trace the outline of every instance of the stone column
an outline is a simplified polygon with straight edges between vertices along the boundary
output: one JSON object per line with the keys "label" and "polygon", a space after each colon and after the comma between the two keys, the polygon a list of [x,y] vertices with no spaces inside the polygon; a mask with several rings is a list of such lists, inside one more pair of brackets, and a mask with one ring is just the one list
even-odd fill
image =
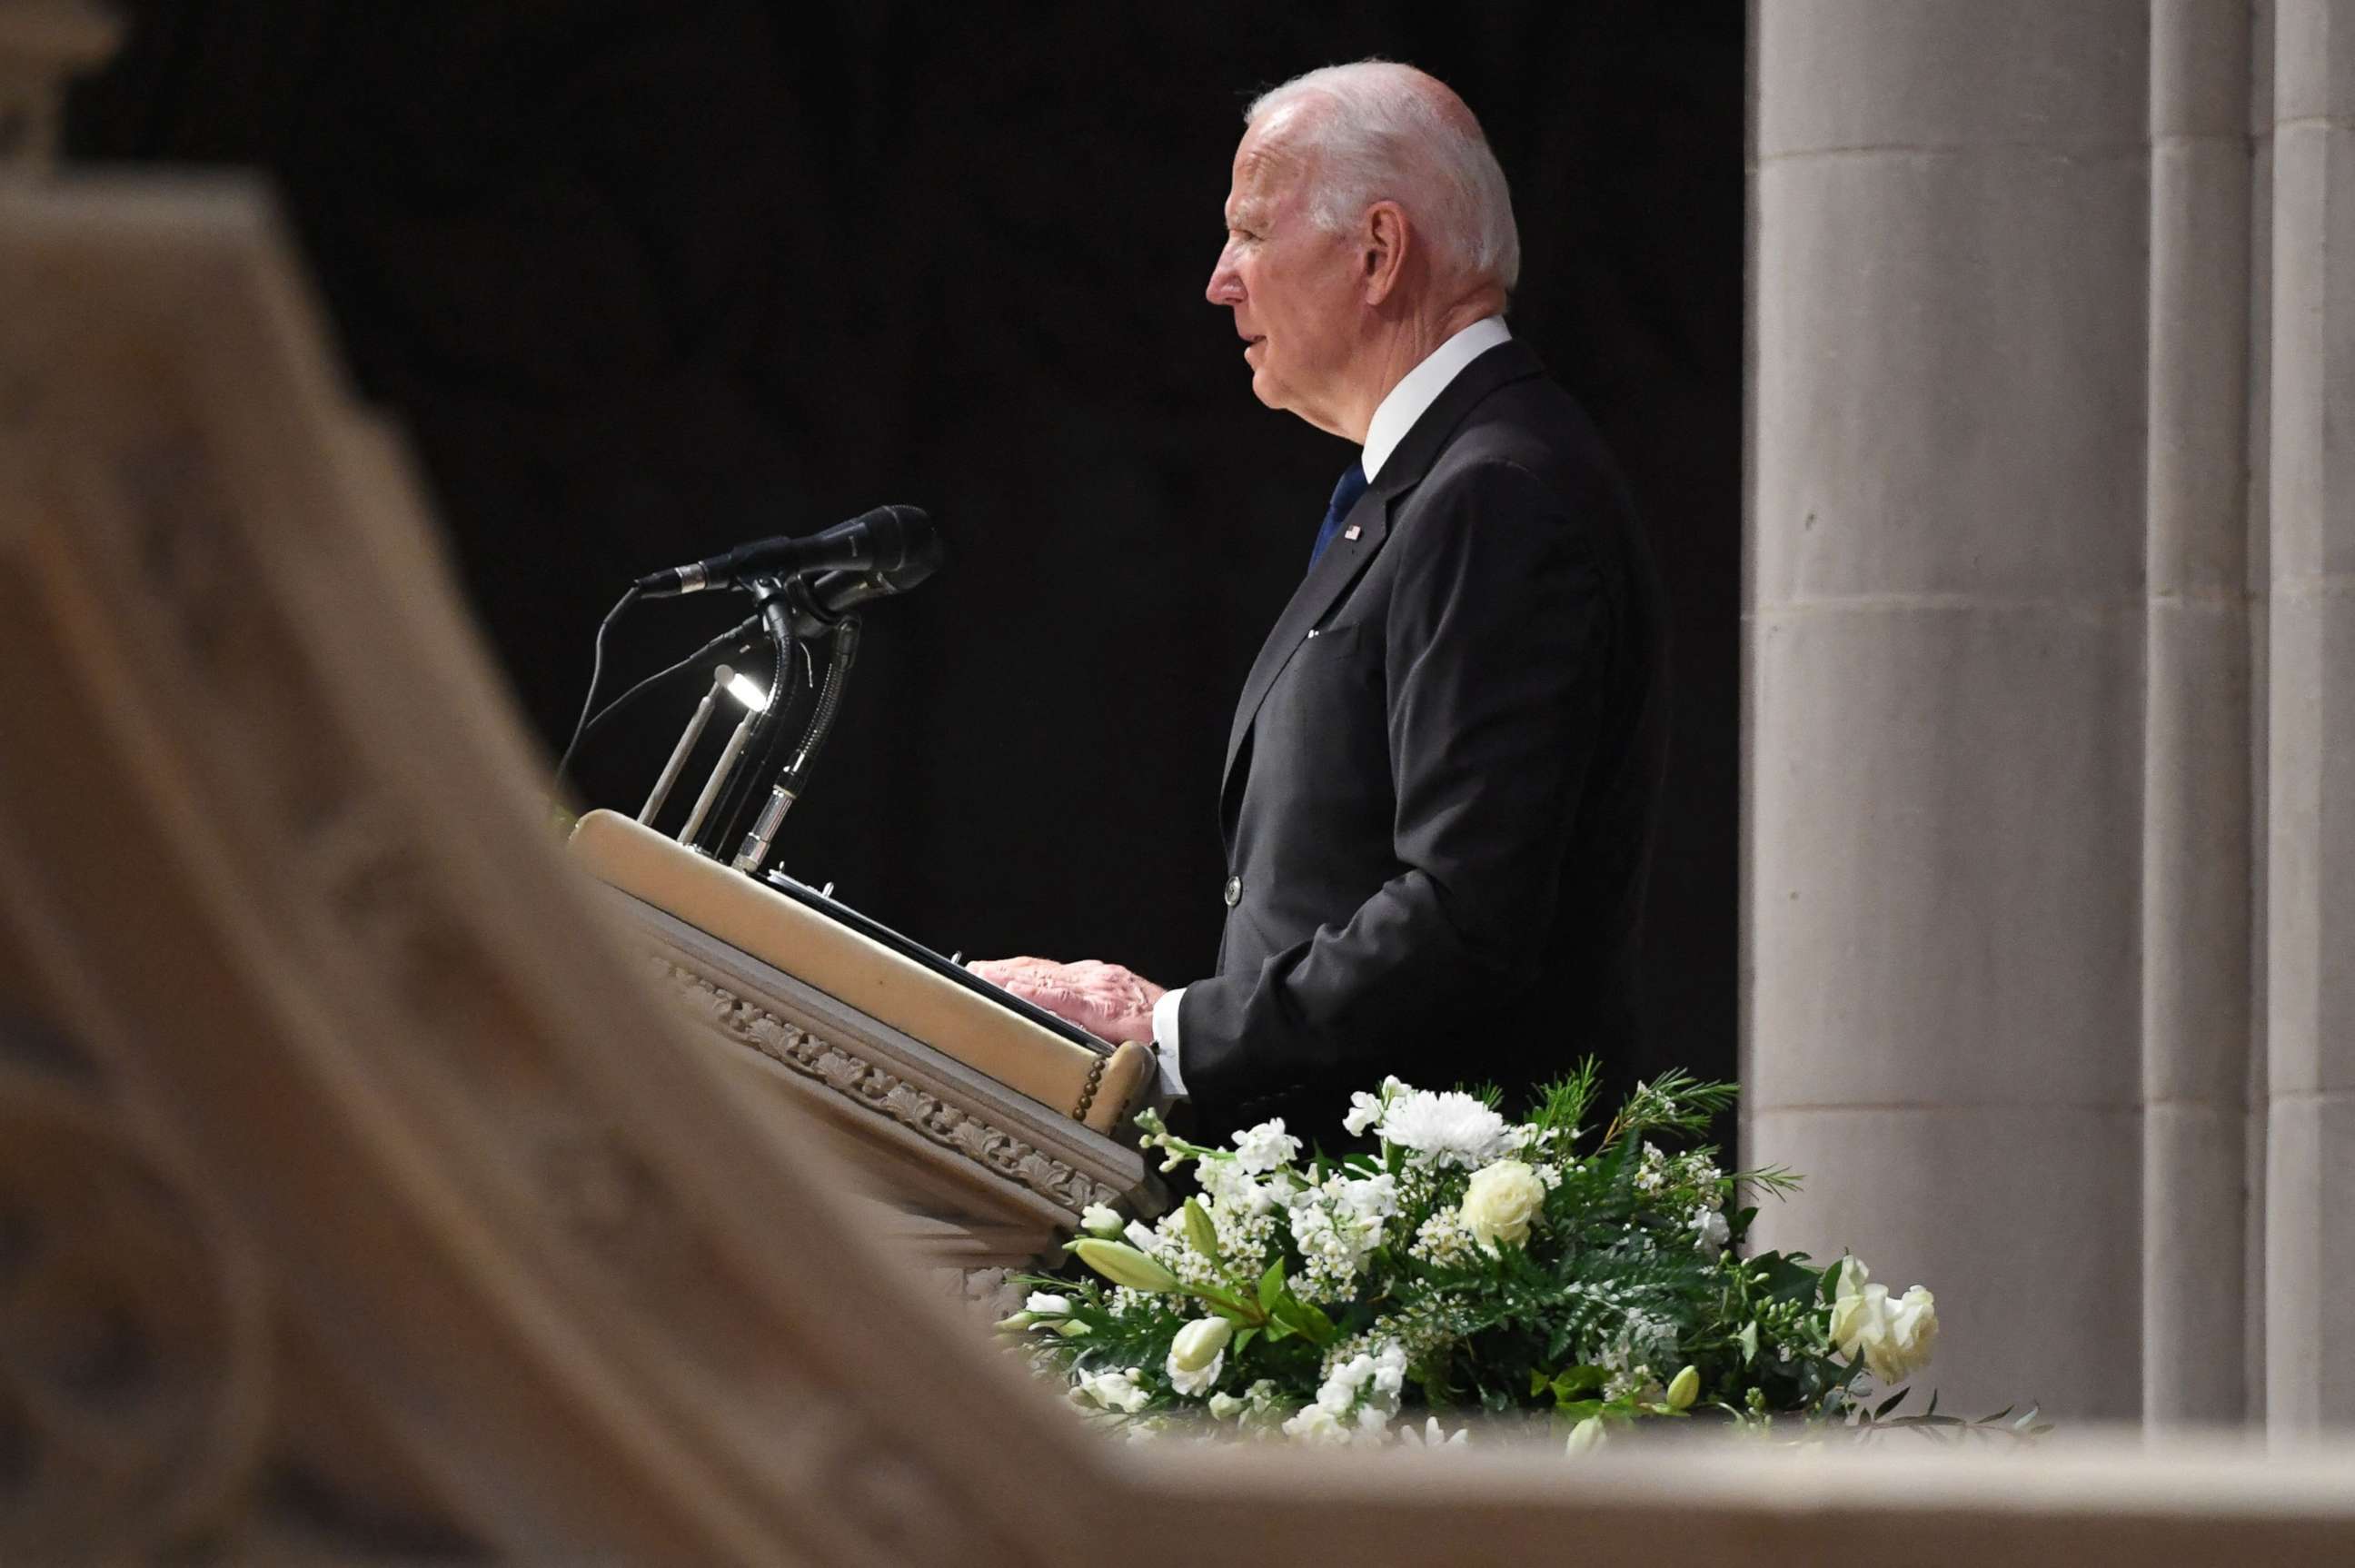
{"label": "stone column", "polygon": [[2072,1419],[2135,1416],[2140,1404],[2143,748],[2150,9],[2139,1],[1767,0],[1757,17],[1746,819],[1747,1158],[1805,1172],[1805,1194],[1760,1216],[1761,1244],[1859,1253],[1895,1288],[1921,1280],[1937,1291],[1949,1335],[1931,1379],[1957,1412],[2027,1398]]}
{"label": "stone column", "polygon": [[2324,0],[2278,0],[2275,19],[2272,256],[2267,1019],[2269,1097],[2266,1188],[2266,1407],[2273,1430],[2288,1436],[2355,1421],[2355,5]]}
{"label": "stone column", "polygon": [[2266,592],[2270,578],[2271,341],[2274,0],[2251,0],[2249,130],[2251,139],[2248,401],[2245,444],[2248,555],[2250,682],[2249,798],[2252,804],[2248,1024],[2249,1053],[2244,1073],[2243,1319],[2242,1375],[2246,1421],[2264,1420],[2265,1360],[2265,1180],[2269,1099],[2266,990],[2269,836],[2264,814],[2269,794],[2269,689],[2270,624]]}
{"label": "stone column", "polygon": [[2142,1300],[2143,1413],[2153,1425],[2241,1421],[2245,1413],[2245,1123],[2250,1058],[2251,805],[2247,485],[2250,206],[2250,11],[2245,0],[2158,0],[2151,8],[2146,673],[2142,891]]}

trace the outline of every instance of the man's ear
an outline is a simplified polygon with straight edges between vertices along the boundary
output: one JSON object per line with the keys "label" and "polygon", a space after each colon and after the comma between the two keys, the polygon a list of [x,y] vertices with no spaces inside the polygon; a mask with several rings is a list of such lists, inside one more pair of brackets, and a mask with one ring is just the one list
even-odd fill
{"label": "man's ear", "polygon": [[1397,202],[1385,200],[1369,207],[1363,221],[1359,254],[1362,296],[1368,306],[1380,306],[1398,288],[1412,238],[1405,215]]}

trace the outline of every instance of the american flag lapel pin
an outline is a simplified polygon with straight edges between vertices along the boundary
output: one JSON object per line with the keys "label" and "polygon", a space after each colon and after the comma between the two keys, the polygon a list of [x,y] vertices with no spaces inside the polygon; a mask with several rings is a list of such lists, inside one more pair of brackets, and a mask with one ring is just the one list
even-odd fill
{"label": "american flag lapel pin", "polygon": [[1355,540],[1359,539],[1361,531],[1359,526],[1352,525],[1344,530],[1343,539],[1349,540]]}

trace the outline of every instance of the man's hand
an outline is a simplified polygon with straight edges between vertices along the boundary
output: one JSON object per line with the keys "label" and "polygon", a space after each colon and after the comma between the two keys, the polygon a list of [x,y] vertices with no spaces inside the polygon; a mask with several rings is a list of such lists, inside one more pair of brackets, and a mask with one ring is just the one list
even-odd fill
{"label": "man's hand", "polygon": [[1152,1009],[1166,989],[1120,965],[1088,960],[1067,965],[1032,956],[1001,960],[973,960],[965,965],[975,975],[1021,997],[1106,1041],[1153,1041]]}

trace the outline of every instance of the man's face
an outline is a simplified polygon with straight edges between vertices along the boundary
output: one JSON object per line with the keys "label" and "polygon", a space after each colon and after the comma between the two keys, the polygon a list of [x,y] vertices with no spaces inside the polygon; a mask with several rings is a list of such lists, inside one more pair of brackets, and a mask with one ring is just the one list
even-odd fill
{"label": "man's face", "polygon": [[1288,146],[1284,132],[1297,112],[1279,111],[1246,132],[1236,155],[1225,213],[1227,239],[1205,293],[1212,304],[1231,307],[1256,395],[1268,407],[1290,411],[1327,431],[1336,429],[1359,310],[1353,247],[1346,238],[1327,233],[1311,220],[1306,196],[1314,169]]}

